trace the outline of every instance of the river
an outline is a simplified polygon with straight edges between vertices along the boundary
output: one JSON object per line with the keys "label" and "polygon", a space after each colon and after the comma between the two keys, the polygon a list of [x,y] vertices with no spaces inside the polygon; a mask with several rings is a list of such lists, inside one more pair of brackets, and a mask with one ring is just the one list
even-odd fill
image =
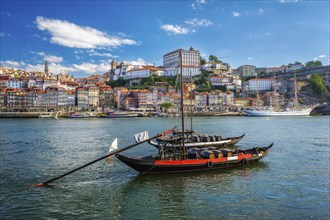
{"label": "river", "polygon": [[[102,156],[106,154],[112,141],[117,137],[119,148],[134,143],[133,134],[147,130],[150,136],[173,126],[178,122],[173,118],[88,119],[0,119],[0,163],[1,167],[0,214],[1,219],[329,219],[330,201],[330,137],[330,116],[314,116],[310,117],[285,117],[263,118],[241,117],[194,117],[194,130],[211,134],[220,134],[224,137],[247,134],[239,144],[243,149],[255,146],[267,146],[273,142],[274,146],[269,155],[256,164],[232,169],[213,172],[166,175],[139,175],[116,158],[112,158],[111,162],[101,161],[56,181],[49,187],[29,188],[33,184],[42,182]],[[151,146],[145,144],[124,152],[125,155],[138,156],[158,152]]]}

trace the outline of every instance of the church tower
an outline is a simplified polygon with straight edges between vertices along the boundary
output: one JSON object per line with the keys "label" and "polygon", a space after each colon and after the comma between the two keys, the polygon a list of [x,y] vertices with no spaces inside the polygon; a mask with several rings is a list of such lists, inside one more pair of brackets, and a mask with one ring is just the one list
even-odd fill
{"label": "church tower", "polygon": [[48,74],[48,63],[46,59],[45,64],[44,70],[45,74]]}

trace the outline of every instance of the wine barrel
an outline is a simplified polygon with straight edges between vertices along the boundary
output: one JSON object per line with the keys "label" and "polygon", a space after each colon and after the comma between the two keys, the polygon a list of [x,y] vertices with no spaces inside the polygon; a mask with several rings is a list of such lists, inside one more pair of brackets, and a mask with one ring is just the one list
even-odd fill
{"label": "wine barrel", "polygon": [[215,156],[213,152],[209,150],[203,150],[200,152],[200,156],[204,159],[211,159],[215,158]]}
{"label": "wine barrel", "polygon": [[212,146],[208,147],[207,146],[207,150],[212,151],[216,150],[216,148]]}
{"label": "wine barrel", "polygon": [[222,152],[224,157],[232,157],[233,156],[233,152],[232,151],[222,150],[220,151]]}
{"label": "wine barrel", "polygon": [[216,140],[217,141],[221,141],[222,140],[221,136],[216,135],[214,136]]}
{"label": "wine barrel", "polygon": [[200,136],[201,143],[202,142],[209,142],[210,140],[208,136]]}
{"label": "wine barrel", "polygon": [[215,158],[223,158],[224,157],[223,153],[219,150],[214,150],[212,151],[215,156]]}
{"label": "wine barrel", "polygon": [[192,135],[192,138],[193,142],[200,142],[200,139],[198,135]]}
{"label": "wine barrel", "polygon": [[213,135],[209,135],[210,142],[211,141],[213,142],[216,141],[215,137]]}
{"label": "wine barrel", "polygon": [[197,159],[199,156],[199,154],[201,150],[197,148],[190,148],[187,152],[188,156],[188,159]]}

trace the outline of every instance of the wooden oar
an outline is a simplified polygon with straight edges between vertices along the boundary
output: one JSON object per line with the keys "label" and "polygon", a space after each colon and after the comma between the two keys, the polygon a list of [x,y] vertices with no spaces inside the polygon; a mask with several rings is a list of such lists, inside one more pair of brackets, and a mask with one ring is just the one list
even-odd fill
{"label": "wooden oar", "polygon": [[144,140],[140,142],[130,145],[126,147],[110,153],[106,155],[92,161],[79,167],[72,170],[61,175],[50,179],[41,183],[36,184],[31,186],[32,188],[36,187],[45,186],[50,183],[55,181],[68,175],[86,167],[97,162],[113,155],[124,151],[141,144],[158,137],[169,134],[170,133],[174,130],[171,129],[166,131],[165,131],[150,138]]}

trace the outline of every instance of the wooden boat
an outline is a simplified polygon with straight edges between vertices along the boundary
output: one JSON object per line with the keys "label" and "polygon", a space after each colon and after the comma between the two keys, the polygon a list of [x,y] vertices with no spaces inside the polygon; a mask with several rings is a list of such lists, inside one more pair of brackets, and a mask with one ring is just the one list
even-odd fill
{"label": "wooden boat", "polygon": [[170,173],[187,172],[206,171],[220,169],[236,167],[252,163],[258,161],[267,155],[271,150],[273,144],[268,145],[270,146],[264,147],[255,147],[250,149],[244,150],[236,150],[235,152],[229,151],[233,154],[230,156],[217,157],[214,155],[207,158],[196,155],[196,158],[177,158],[176,152],[172,152],[171,154],[167,154],[163,152],[157,156],[147,156],[140,158],[134,158],[125,156],[120,154],[116,154],[117,158],[124,163],[135,170],[143,174],[147,173],[150,174],[159,174]]}
{"label": "wooden boat", "polygon": [[[208,146],[212,146],[218,148],[233,146],[239,142],[245,135],[245,132],[243,135],[235,137],[228,137],[224,138],[219,135],[210,135],[200,134],[193,131],[186,131],[185,134],[185,147],[189,149],[189,148],[193,148],[196,147],[200,148]],[[170,135],[165,137],[159,138],[154,141],[148,141],[148,143],[156,147],[160,146],[159,145],[158,141],[166,141],[166,139],[171,139]],[[182,136],[181,132],[175,131],[172,133],[172,137],[175,137]]]}

